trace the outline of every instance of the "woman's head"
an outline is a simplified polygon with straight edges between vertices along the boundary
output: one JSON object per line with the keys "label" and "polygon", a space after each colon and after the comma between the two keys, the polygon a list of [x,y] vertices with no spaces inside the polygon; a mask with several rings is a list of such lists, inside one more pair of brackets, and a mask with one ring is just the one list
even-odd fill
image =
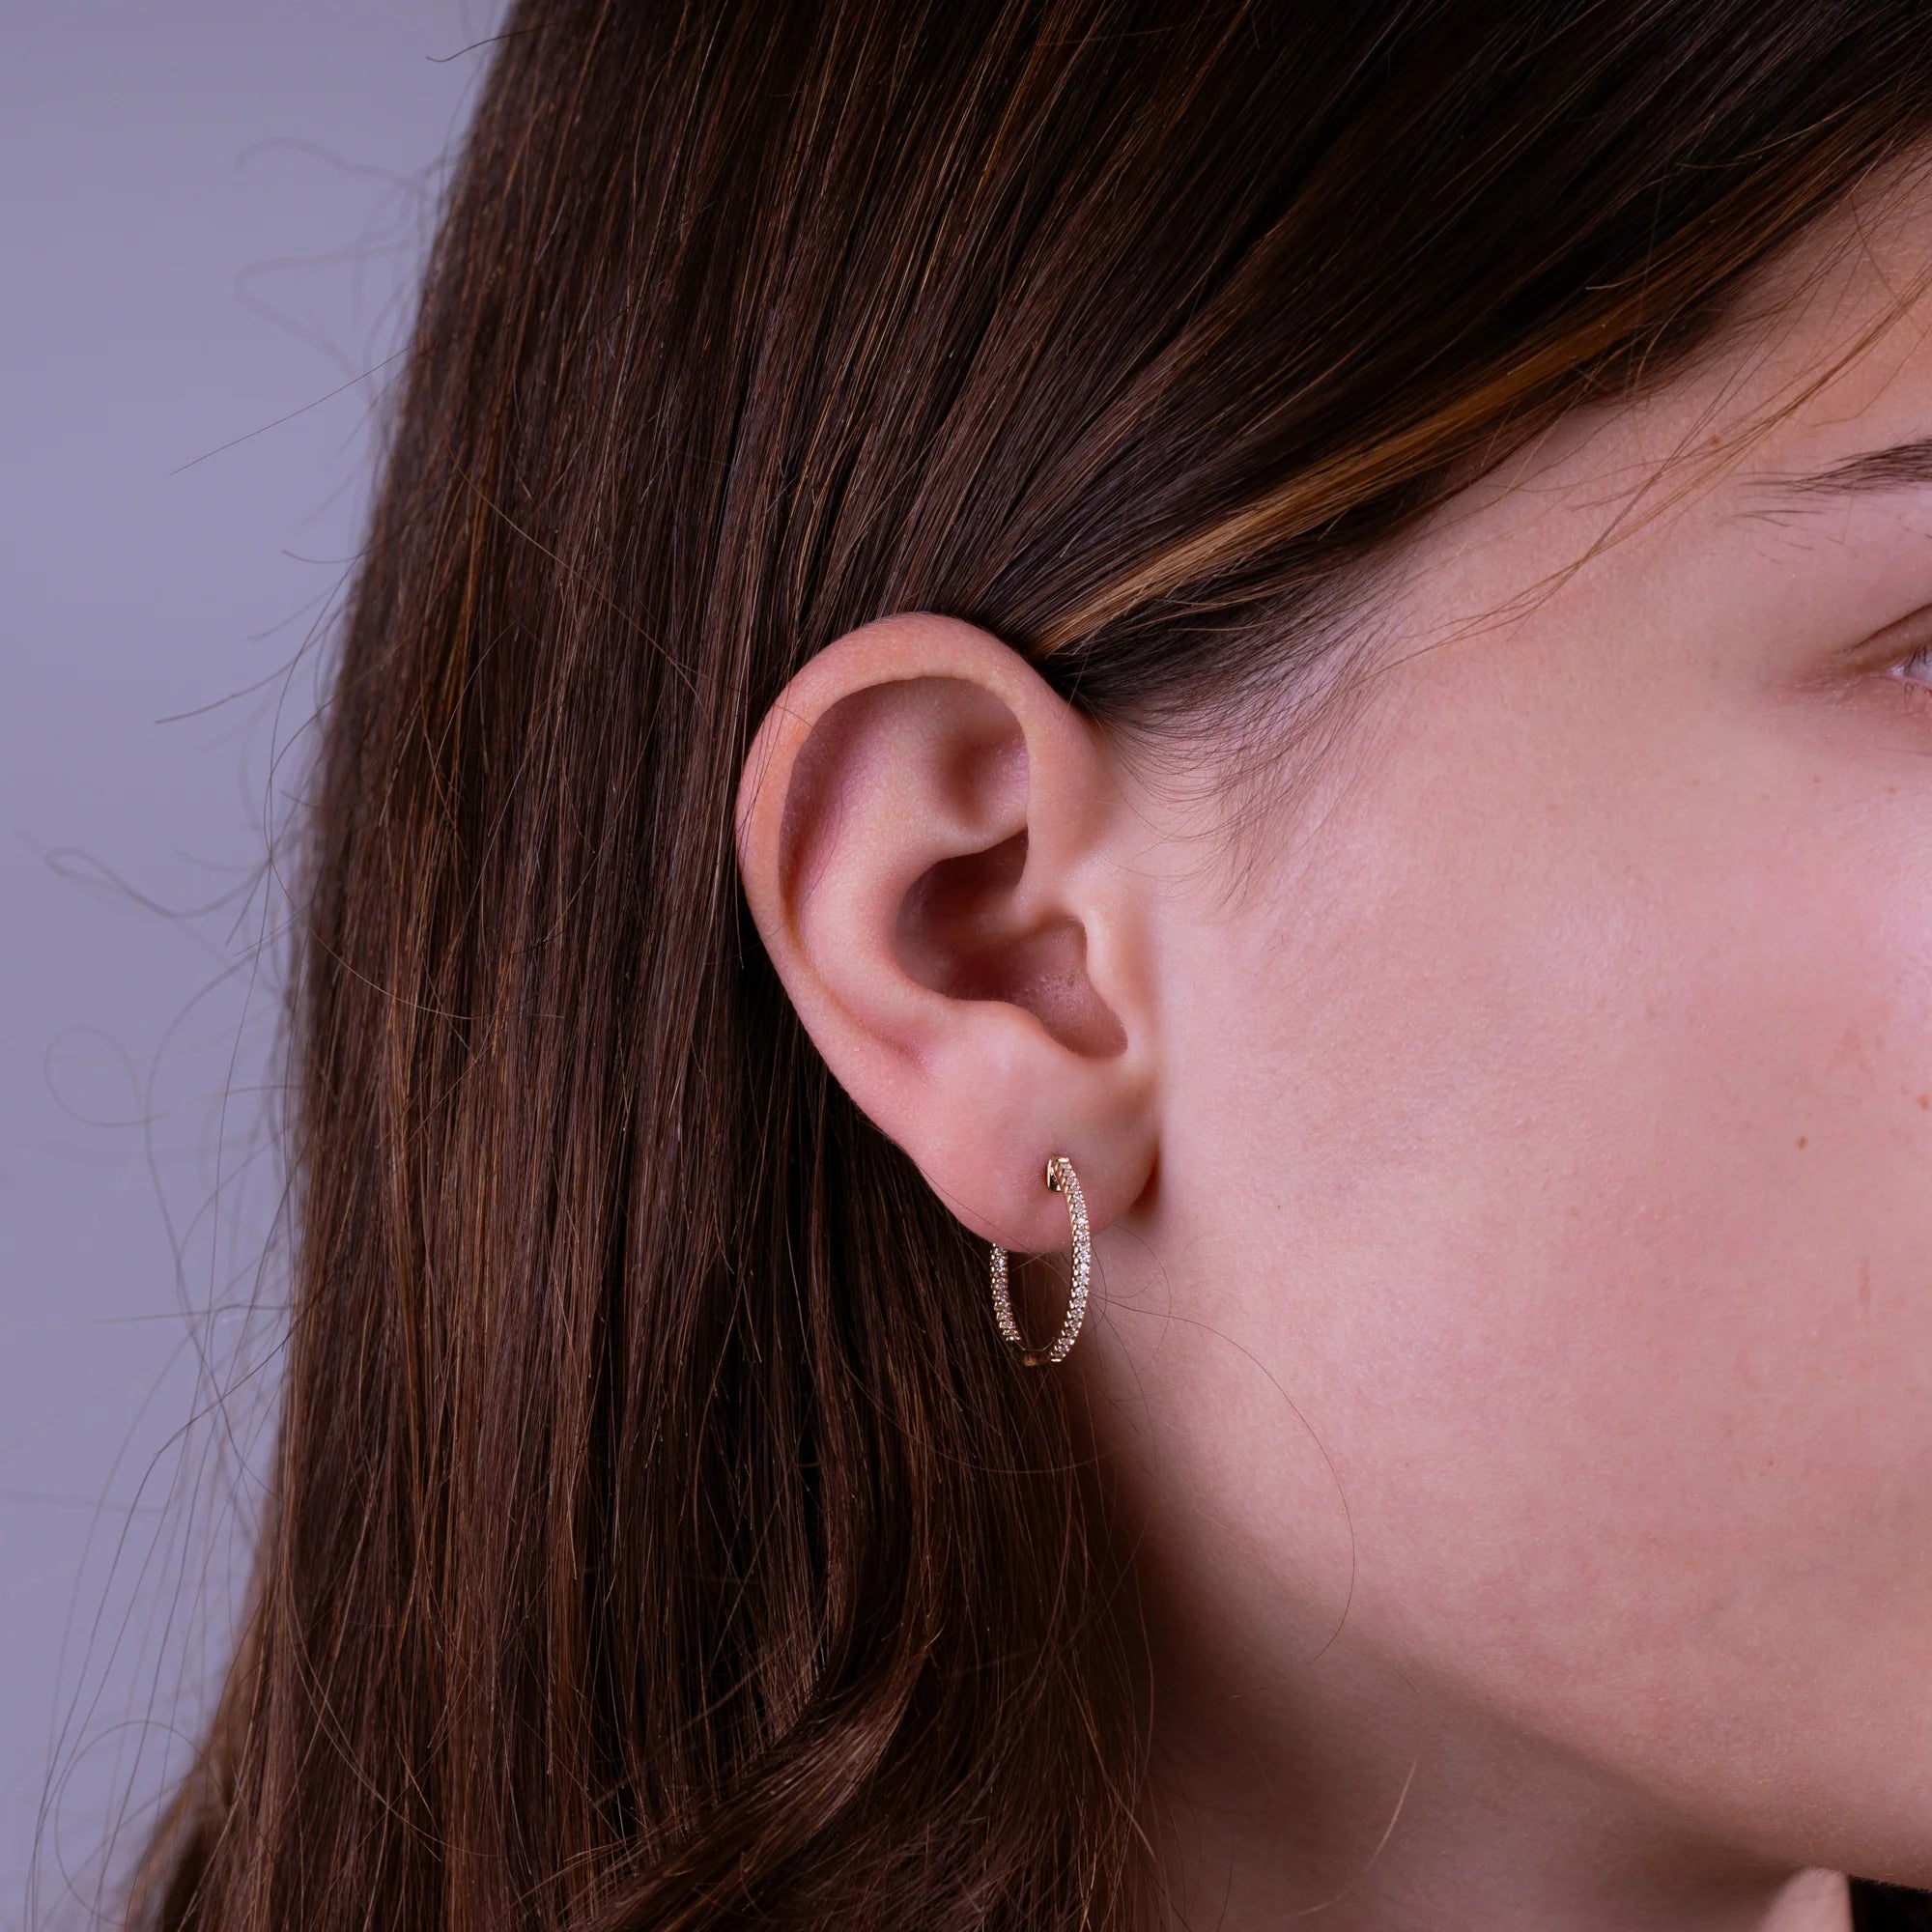
{"label": "woman's head", "polygon": [[[1491,8],[554,6],[511,15],[436,253],[317,761],[291,988],[298,1264],[280,1468],[247,1630],[204,1765],[160,1840],[149,1907],[213,1926],[456,1923],[1127,1924],[1194,1817],[1216,1821],[1173,1868],[1260,1909],[1237,1801],[1293,1897],[1445,1921],[1574,1923],[1586,1899],[1703,1898],[1719,1914],[1812,1861],[1932,1882],[1913,1690],[1923,1656],[1915,1181],[1932,1143],[1929,710],[1887,672],[1932,590],[1924,497],[1791,479],[1932,429],[1924,294],[1932,48],[1912,6],[1584,8],[1518,22]],[[1094,1305],[1065,1364],[1023,1372],[1001,1350],[984,1289],[985,1245],[1064,1247],[1066,1207],[1039,1176],[1070,1153],[1096,1230]],[[1056,1313],[1051,1268],[1016,1269],[1035,1332]]]}
{"label": "woman's head", "polygon": [[1154,1706],[1217,1800],[1308,1885],[1348,1882],[1415,1770],[1404,1837],[1361,1899],[1490,1854],[1481,1818],[1510,1812],[1524,1863],[1498,1876],[1534,1923],[1566,1924],[1618,1837],[1651,1844],[1660,1913],[1732,1846],[1740,1889],[1779,1855],[1932,1881],[1922,1684],[1932,1672],[1932,411],[1931,300],[1932,200],[1910,170],[1838,211],[1766,279],[1752,324],[1642,399],[1582,410],[1412,528],[1361,610],[1349,725],[1232,838],[1228,796],[1192,771],[1139,767],[999,639],[952,618],[887,616],[815,655],[775,704],[747,768],[741,845],[757,927],[832,1072],[976,1234],[1020,1249],[1065,1247],[1065,1208],[1040,1184],[1037,1154],[1071,1151],[1096,1232],[1095,1311],[1063,1375],[1079,1387],[1154,1610]]}

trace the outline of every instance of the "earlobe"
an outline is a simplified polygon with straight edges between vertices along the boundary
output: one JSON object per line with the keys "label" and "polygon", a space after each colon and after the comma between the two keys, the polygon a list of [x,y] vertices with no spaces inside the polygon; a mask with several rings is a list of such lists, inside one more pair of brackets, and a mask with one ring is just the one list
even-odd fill
{"label": "earlobe", "polygon": [[765,717],[743,768],[735,812],[740,873],[753,921],[791,1001],[832,1072],[866,1115],[908,1152],[952,1209],[981,1237],[1023,1252],[1065,1245],[1065,1208],[1040,1182],[1045,1158],[1064,1151],[1076,1163],[1096,1230],[1137,1201],[1153,1168],[1155,1016],[1149,958],[1147,876],[1120,849],[1132,827],[1103,738],[1014,650],[978,626],[929,612],[882,618],[836,640],[802,668]]}

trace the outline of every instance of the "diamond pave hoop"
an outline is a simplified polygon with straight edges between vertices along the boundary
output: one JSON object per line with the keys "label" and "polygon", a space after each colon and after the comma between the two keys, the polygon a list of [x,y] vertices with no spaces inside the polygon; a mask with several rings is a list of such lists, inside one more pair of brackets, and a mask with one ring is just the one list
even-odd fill
{"label": "diamond pave hoop", "polygon": [[992,1244],[990,1260],[991,1292],[997,1322],[1004,1339],[1018,1351],[1024,1366],[1037,1366],[1063,1360],[1070,1350],[1081,1326],[1091,1275],[1091,1244],[1088,1218],[1081,1187],[1068,1155],[1056,1153],[1045,1163],[1045,1185],[1063,1193],[1068,1206],[1072,1236],[1072,1274],[1069,1300],[1060,1332],[1049,1350],[1042,1353],[1029,1349],[1015,1321],[1009,1296],[1008,1253],[1002,1246]]}

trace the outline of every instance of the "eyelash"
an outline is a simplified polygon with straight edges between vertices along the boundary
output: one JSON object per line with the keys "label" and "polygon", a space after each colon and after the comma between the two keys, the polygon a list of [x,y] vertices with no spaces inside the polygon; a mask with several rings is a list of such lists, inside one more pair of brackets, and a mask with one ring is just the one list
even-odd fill
{"label": "eyelash", "polygon": [[1885,674],[1910,694],[1907,701],[1914,703],[1932,703],[1932,683],[1921,682],[1899,674],[1905,667],[1917,665],[1922,660],[1932,661],[1932,643],[1918,645],[1910,653],[1891,662]]}

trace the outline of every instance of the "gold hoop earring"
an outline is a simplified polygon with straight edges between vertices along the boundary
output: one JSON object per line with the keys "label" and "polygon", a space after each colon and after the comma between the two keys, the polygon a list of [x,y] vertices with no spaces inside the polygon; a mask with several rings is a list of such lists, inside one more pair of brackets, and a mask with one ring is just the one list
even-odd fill
{"label": "gold hoop earring", "polygon": [[1072,1235],[1072,1274],[1069,1300],[1061,1329],[1050,1349],[1043,1353],[1029,1349],[1015,1321],[1009,1296],[1007,1250],[993,1243],[990,1258],[991,1290],[997,1323],[1006,1342],[1018,1351],[1023,1365],[1036,1366],[1062,1361],[1071,1348],[1082,1323],[1091,1274],[1091,1238],[1083,1193],[1069,1156],[1056,1153],[1045,1163],[1045,1185],[1064,1194],[1067,1204]]}

